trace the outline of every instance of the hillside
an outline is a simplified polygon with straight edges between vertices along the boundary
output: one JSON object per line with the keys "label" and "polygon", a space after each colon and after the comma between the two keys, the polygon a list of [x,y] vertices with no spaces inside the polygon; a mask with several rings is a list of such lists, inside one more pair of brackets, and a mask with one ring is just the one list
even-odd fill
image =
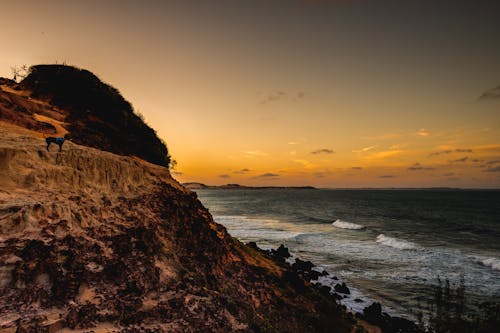
{"label": "hillside", "polygon": [[[175,181],[160,161],[142,156],[126,147],[128,140],[121,137],[123,129],[111,117],[106,120],[79,113],[89,107],[75,104],[76,96],[66,99],[64,92],[47,89],[53,85],[31,79],[43,76],[30,76],[20,85],[8,80],[0,81],[0,264],[0,332],[326,332],[351,332],[354,321],[326,290],[312,286],[287,265],[230,237],[223,226],[218,225],[192,192]],[[78,128],[93,121],[115,128],[118,136],[107,142],[104,150],[81,144],[91,137],[79,136]],[[63,134],[68,131],[72,140],[65,143],[62,152],[46,151],[42,133]],[[143,137],[139,143],[143,146],[156,145],[158,141]],[[59,79],[48,78],[53,83]]]}
{"label": "hillside", "polygon": [[[31,100],[37,100],[50,106],[52,111],[59,112],[67,124],[67,128],[73,142],[123,155],[136,156],[155,164],[169,166],[170,157],[166,146],[157,136],[154,130],[145,124],[139,116],[135,114],[132,105],[122,97],[118,90],[103,82],[89,71],[69,66],[59,65],[38,65],[30,68],[29,74],[19,85],[11,84],[12,88],[26,92],[26,97]],[[33,113],[40,113],[38,108],[31,110],[25,105],[16,103],[24,112]]]}

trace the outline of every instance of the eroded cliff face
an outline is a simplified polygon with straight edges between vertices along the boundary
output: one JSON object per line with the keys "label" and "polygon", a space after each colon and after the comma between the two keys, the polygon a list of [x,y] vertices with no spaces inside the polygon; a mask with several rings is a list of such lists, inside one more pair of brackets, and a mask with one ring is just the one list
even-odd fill
{"label": "eroded cliff face", "polygon": [[348,331],[348,317],[331,298],[308,286],[286,267],[231,238],[223,227],[215,223],[209,213],[197,199],[195,193],[185,189],[172,179],[167,169],[134,158],[120,156],[67,142],[62,152],[46,151],[44,141],[31,131],[0,123],[0,326],[6,332],[54,332],[65,327],[73,329],[89,328],[127,332],[210,331],[228,332],[233,331]]}
{"label": "eroded cliff face", "polygon": [[66,111],[51,104],[49,100],[36,98],[12,81],[0,81],[0,212],[0,332],[264,332],[349,332],[354,321],[335,301],[327,291],[311,286],[286,265],[230,237],[223,226],[218,225],[192,192],[181,186],[170,176],[168,169],[134,157],[126,157],[67,141],[60,153],[55,145],[47,152],[44,137],[48,132],[58,136],[71,132]]}

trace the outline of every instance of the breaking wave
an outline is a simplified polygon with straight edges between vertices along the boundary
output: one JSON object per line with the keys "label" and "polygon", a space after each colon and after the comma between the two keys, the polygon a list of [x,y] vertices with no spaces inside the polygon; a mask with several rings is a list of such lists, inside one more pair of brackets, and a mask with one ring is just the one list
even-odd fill
{"label": "breaking wave", "polygon": [[495,270],[500,270],[500,259],[492,258],[488,258],[481,261],[481,263],[485,266],[490,267]]}
{"label": "breaking wave", "polygon": [[386,236],[383,234],[379,234],[376,239],[376,242],[380,244],[398,249],[405,250],[414,249],[417,247],[414,243],[399,239]]}
{"label": "breaking wave", "polygon": [[343,221],[339,219],[336,220],[336,221],[332,223],[333,226],[338,228],[345,229],[356,230],[360,230],[365,228],[365,226],[349,222]]}

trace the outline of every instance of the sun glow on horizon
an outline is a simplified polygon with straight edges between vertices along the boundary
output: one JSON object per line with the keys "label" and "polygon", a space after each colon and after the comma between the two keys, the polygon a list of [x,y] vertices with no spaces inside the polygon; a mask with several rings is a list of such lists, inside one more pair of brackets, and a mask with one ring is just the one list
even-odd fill
{"label": "sun glow on horizon", "polygon": [[[72,1],[52,0],[47,2],[29,1],[6,3],[0,17],[8,29],[0,30],[0,38],[6,46],[0,57],[0,76],[11,77],[10,68],[15,65],[63,62],[92,71],[104,81],[116,87],[167,143],[172,156],[178,163],[173,175],[181,182],[194,181],[217,185],[231,183],[250,185],[312,185],[320,187],[500,187],[500,62],[500,34],[499,7],[485,0],[471,2],[444,0],[431,1],[357,1],[347,5],[329,1],[311,3],[299,0],[238,2],[221,0],[202,2],[193,0],[152,2],[116,1]],[[22,13],[22,22],[12,13]]]}

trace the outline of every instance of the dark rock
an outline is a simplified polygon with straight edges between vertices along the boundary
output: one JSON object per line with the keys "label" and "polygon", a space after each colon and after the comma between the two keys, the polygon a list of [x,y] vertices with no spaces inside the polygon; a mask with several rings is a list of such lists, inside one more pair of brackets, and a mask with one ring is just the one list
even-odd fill
{"label": "dark rock", "polygon": [[288,258],[291,256],[287,247],[285,247],[282,243],[275,252],[275,256],[279,258]]}
{"label": "dark rock", "polygon": [[397,317],[392,317],[386,313],[383,313],[381,304],[377,302],[373,302],[369,307],[364,308],[362,317],[368,322],[381,328],[383,332],[392,333],[423,333],[423,330],[418,327],[415,323],[409,320],[403,318]]}
{"label": "dark rock", "polygon": [[311,271],[312,267],[314,267],[314,265],[312,262],[308,261],[303,261],[297,258],[295,262],[292,266],[293,269],[297,271]]}
{"label": "dark rock", "polygon": [[350,291],[348,287],[347,287],[345,283],[341,283],[343,284],[336,284],[334,288],[335,290],[336,291],[343,294],[350,294]]}
{"label": "dark rock", "polygon": [[254,241],[246,243],[246,245],[253,249],[260,251],[261,249],[257,246],[256,242],[252,242]]}

